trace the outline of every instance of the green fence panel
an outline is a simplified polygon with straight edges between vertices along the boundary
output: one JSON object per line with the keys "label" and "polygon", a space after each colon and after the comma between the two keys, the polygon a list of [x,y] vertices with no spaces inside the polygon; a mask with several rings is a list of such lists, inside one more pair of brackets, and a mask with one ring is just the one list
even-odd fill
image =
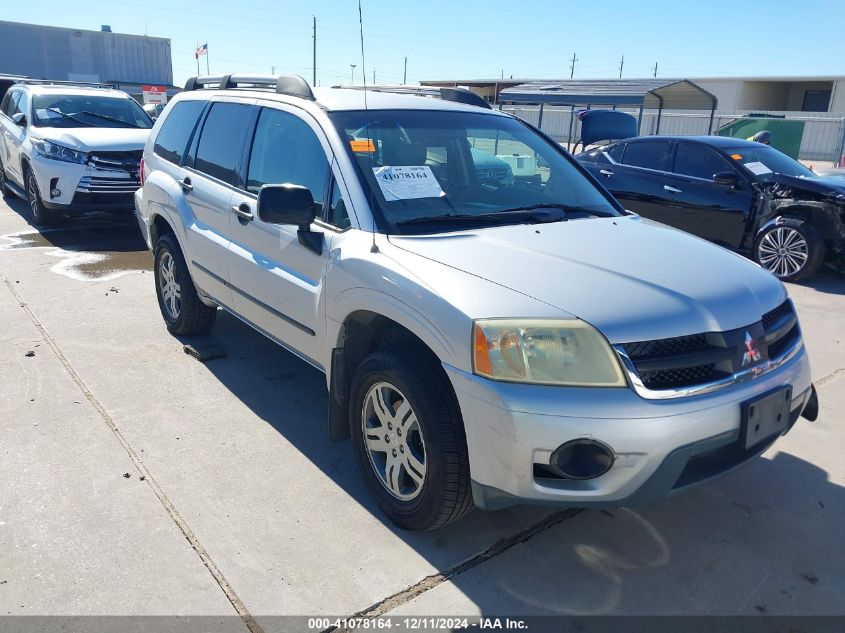
{"label": "green fence panel", "polygon": [[768,130],[771,135],[771,145],[794,159],[798,159],[800,149],[804,131],[805,122],[778,118],[767,118],[743,117],[729,122],[718,129],[717,134],[721,136],[748,139],[758,132]]}

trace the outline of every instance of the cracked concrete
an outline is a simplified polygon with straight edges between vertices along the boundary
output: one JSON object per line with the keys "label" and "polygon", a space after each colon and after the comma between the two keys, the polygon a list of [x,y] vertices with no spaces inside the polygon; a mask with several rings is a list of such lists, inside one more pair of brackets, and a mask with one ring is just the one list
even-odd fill
{"label": "cracked concrete", "polygon": [[[270,630],[271,615],[489,614],[624,613],[842,613],[845,565],[829,553],[839,545],[845,509],[844,484],[845,350],[840,342],[845,280],[825,273],[814,285],[789,287],[800,314],[821,397],[821,418],[813,425],[803,420],[761,460],[706,486],[646,508],[574,512],[522,507],[495,513],[474,512],[462,522],[434,533],[408,534],[387,525],[365,491],[347,443],[329,444],[325,435],[325,383],[318,373],[234,320],[222,316],[211,336],[228,356],[204,365],[187,356],[161,323],[149,274],[138,270],[110,279],[70,279],[57,273],[45,247],[0,250],[0,357],[0,420],[0,614],[200,614],[230,616],[240,630]],[[23,203],[0,204],[0,236],[26,229]],[[131,220],[96,230],[98,240],[116,233],[124,248],[132,248],[134,226]]]}

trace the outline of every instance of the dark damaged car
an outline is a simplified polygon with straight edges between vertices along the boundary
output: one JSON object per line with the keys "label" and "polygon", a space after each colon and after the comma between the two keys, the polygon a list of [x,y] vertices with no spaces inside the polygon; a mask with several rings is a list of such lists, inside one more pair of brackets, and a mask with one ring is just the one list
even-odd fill
{"label": "dark damaged car", "polygon": [[767,145],[720,136],[682,137],[651,136],[627,139],[581,153],[577,157],[600,182],[628,209],[643,216],[689,232],[748,256],[782,280],[795,281],[810,278],[827,260],[842,265],[845,254],[845,180],[838,178],[821,178],[793,159]]}

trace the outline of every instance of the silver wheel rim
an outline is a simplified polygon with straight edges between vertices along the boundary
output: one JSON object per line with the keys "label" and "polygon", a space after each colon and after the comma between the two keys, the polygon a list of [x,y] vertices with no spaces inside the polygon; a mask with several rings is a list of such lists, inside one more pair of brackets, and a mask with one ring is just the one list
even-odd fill
{"label": "silver wheel rim", "polygon": [[27,180],[27,188],[30,206],[33,217],[38,218],[38,193],[34,178],[31,174]]}
{"label": "silver wheel rim", "polygon": [[384,488],[394,497],[403,501],[412,500],[420,494],[425,483],[427,468],[426,448],[422,430],[416,415],[409,402],[397,387],[387,382],[378,382],[371,387],[364,398],[362,414],[362,433],[370,464]]}
{"label": "silver wheel rim", "polygon": [[775,275],[779,277],[787,277],[798,273],[805,265],[809,256],[809,247],[806,240],[799,231],[789,227],[779,227],[770,231],[763,236],[758,248],[758,255],[760,264]]}
{"label": "silver wheel rim", "polygon": [[180,286],[177,282],[175,273],[176,265],[174,258],[169,252],[164,251],[160,257],[158,269],[159,273],[159,287],[163,305],[168,317],[172,320],[178,319],[181,307],[181,290]]}

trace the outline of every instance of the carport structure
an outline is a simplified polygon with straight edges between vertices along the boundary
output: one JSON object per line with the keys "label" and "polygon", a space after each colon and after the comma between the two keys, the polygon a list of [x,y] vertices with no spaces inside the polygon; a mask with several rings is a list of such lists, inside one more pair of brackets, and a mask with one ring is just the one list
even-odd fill
{"label": "carport structure", "polygon": [[[540,105],[538,127],[542,127],[543,111],[545,105],[570,106],[573,116],[576,108],[611,107],[629,107],[638,108],[638,128],[641,122],[643,109],[655,109],[658,113],[655,133],[659,134],[661,117],[663,109],[682,110],[710,110],[708,133],[712,133],[713,120],[718,101],[716,97],[691,81],[684,79],[632,79],[560,80],[534,81],[502,90],[500,94],[500,104]],[[570,116],[570,139],[574,117]]]}

